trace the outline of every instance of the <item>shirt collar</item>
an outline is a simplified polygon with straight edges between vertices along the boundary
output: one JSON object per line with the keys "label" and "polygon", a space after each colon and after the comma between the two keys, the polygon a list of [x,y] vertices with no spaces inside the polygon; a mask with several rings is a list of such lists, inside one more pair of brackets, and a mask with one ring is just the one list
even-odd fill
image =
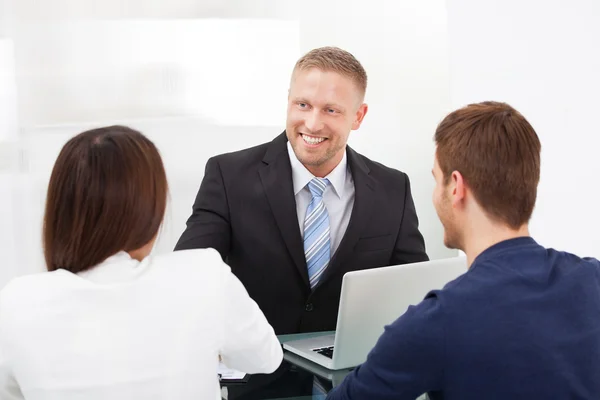
{"label": "shirt collar", "polygon": [[523,236],[502,241],[491,246],[485,250],[477,256],[472,264],[471,268],[477,263],[487,260],[491,258],[495,258],[499,254],[509,250],[526,247],[537,247],[539,246],[533,238],[529,236]]}
{"label": "shirt collar", "polygon": [[144,266],[149,262],[149,257],[145,258],[141,263],[133,258],[125,251],[121,251],[109,257],[104,261],[93,267],[87,270],[77,273],[79,277],[97,284],[104,284],[124,282],[130,281],[135,279],[145,270]]}
{"label": "shirt collar", "polygon": [[[292,171],[292,175],[294,191],[294,195],[296,195],[315,177],[297,158],[289,141],[288,140],[287,145]],[[333,188],[335,194],[340,198],[344,197],[344,192],[347,170],[347,153],[344,151],[343,157],[339,164],[325,177],[330,183]]]}

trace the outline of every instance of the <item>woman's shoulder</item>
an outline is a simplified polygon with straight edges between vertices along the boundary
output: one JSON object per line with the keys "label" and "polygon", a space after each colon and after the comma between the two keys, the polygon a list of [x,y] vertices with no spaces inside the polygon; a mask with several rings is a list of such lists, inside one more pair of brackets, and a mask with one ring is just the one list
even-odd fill
{"label": "woman's shoulder", "polygon": [[9,309],[17,309],[45,298],[47,293],[55,291],[61,291],[62,286],[60,283],[65,277],[68,272],[61,270],[50,272],[40,272],[16,277],[10,280],[0,291],[0,313],[5,312]]}
{"label": "woman's shoulder", "polygon": [[153,270],[160,274],[175,275],[183,275],[192,280],[199,276],[202,280],[207,280],[212,277],[215,279],[221,279],[231,273],[231,269],[222,259],[219,252],[214,249],[209,248],[205,249],[197,249],[183,250],[151,256],[150,261]]}
{"label": "woman's shoulder", "polygon": [[209,248],[204,249],[195,249],[183,250],[166,253],[157,254],[150,257],[152,263],[158,267],[169,265],[175,268],[186,268],[202,266],[208,268],[216,269],[229,268],[223,261],[219,253],[215,249]]}

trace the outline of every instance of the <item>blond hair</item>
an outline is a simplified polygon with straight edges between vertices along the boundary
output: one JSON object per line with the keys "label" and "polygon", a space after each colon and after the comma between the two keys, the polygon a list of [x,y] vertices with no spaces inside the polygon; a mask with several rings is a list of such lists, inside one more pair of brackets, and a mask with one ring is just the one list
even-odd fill
{"label": "blond hair", "polygon": [[324,71],[331,71],[350,78],[356,85],[364,97],[367,85],[367,74],[360,62],[350,53],[337,47],[322,47],[311,50],[298,60],[294,68],[294,72],[314,68]]}

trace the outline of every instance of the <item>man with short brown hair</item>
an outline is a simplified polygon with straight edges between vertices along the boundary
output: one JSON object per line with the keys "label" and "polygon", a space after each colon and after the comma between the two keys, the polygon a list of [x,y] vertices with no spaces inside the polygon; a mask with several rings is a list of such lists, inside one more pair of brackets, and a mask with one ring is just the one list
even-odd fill
{"label": "man with short brown hair", "polygon": [[298,61],[293,71],[289,91],[286,130],[272,141],[252,148],[211,158],[207,163],[205,174],[185,230],[175,249],[212,247],[217,249],[260,307],[278,334],[335,330],[343,275],[349,271],[428,260],[423,238],[418,228],[418,221],[407,175],[372,161],[347,146],[350,132],[359,128],[369,108],[364,102],[367,76],[360,62],[348,52],[333,46],[311,50]]}
{"label": "man with short brown hair", "polygon": [[529,236],[528,223],[534,207],[540,173],[540,142],[533,128],[521,114],[505,103],[486,102],[467,106],[448,115],[437,128],[435,140],[437,146],[433,172],[436,183],[433,202],[445,230],[445,245],[466,252],[469,271],[440,290],[431,291],[419,305],[413,306],[386,329],[364,364],[358,367],[329,395],[328,399],[412,399],[428,392],[430,400],[473,399],[594,399],[600,392],[600,261],[542,247]]}

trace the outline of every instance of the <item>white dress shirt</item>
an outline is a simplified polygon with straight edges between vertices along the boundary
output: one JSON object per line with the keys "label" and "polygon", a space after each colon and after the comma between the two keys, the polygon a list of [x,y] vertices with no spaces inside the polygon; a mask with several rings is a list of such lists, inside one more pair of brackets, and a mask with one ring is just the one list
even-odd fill
{"label": "white dress shirt", "polygon": [[61,270],[20,277],[8,284],[0,294],[0,399],[58,400],[221,399],[217,371],[219,354],[228,367],[249,373],[271,373],[281,364],[282,350],[273,330],[258,307],[214,249],[183,251],[147,258],[140,263],[122,251],[89,271],[76,274]]}
{"label": "white dress shirt", "polygon": [[[352,175],[347,164],[347,156],[345,151],[343,158],[330,174],[326,176],[330,183],[325,190],[323,194],[323,200],[329,216],[330,232],[331,258],[334,255],[345,233],[348,226],[354,203],[355,195],[355,189]],[[290,143],[287,143],[291,165],[294,191],[299,225],[301,236],[304,237],[304,221],[307,209],[309,204],[312,199],[312,195],[307,185],[315,177],[297,158]]]}

